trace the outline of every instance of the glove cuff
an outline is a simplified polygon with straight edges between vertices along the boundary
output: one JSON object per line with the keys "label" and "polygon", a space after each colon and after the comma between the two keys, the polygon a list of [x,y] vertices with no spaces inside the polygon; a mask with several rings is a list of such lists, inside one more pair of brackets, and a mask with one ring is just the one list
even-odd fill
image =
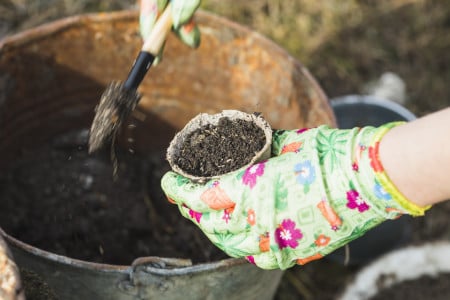
{"label": "glove cuff", "polygon": [[[430,206],[424,207],[420,207],[409,200],[399,191],[386,172],[379,157],[379,148],[380,142],[384,135],[391,129],[399,125],[404,124],[404,122],[392,122],[376,128],[371,127],[363,128],[359,135],[355,143],[354,155],[355,159],[353,165],[357,169],[357,180],[361,186],[366,187],[373,186],[373,190],[367,193],[372,195],[371,200],[372,204],[376,206],[381,214],[388,219],[392,219],[397,217],[402,214],[408,214],[414,216],[422,216]],[[361,152],[360,159],[358,162],[358,151]],[[360,145],[367,145],[362,150]],[[375,181],[375,186],[372,185]]]}
{"label": "glove cuff", "polygon": [[380,159],[379,154],[379,146],[380,142],[383,137],[388,131],[394,127],[405,123],[403,122],[393,122],[380,127],[376,134],[375,134],[371,143],[372,151],[370,154],[370,156],[375,173],[375,177],[385,191],[390,194],[393,200],[403,209],[409,214],[413,216],[423,216],[426,210],[428,210],[431,206],[422,207],[417,205],[409,200],[399,191],[395,185],[391,180],[385,170]]}

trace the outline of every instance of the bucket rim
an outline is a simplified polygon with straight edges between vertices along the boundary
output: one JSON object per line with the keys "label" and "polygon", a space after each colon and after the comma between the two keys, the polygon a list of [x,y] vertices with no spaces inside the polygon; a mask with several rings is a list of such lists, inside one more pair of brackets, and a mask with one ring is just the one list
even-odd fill
{"label": "bucket rim", "polygon": [[[91,12],[68,16],[41,24],[6,36],[0,39],[0,56],[4,52],[47,38],[52,35],[71,28],[92,23],[99,23],[118,20],[137,20],[139,16],[139,11],[135,9],[125,9],[116,11],[104,12]],[[314,76],[310,71],[300,60],[296,58],[280,45],[261,33],[246,25],[237,22],[225,17],[204,9],[198,9],[195,16],[199,26],[202,26],[203,20],[211,20],[210,23],[219,23],[223,26],[247,35],[253,40],[257,40],[260,45],[281,56],[300,71],[310,86],[310,89],[315,91],[317,99],[328,102],[329,98]],[[326,111],[331,124],[336,125],[337,121],[330,105],[321,107]]]}
{"label": "bucket rim", "polygon": [[383,108],[396,113],[403,117],[407,121],[411,121],[417,118],[413,113],[403,106],[393,101],[379,97],[370,95],[349,95],[347,96],[342,96],[334,98],[330,100],[330,104],[334,109],[340,107],[358,104],[362,104],[372,106]]}
{"label": "bucket rim", "polygon": [[[150,265],[146,266],[147,272],[162,275],[181,275],[202,272],[246,264],[250,264],[243,258],[227,258],[217,261],[194,264],[188,259],[172,258],[153,256],[147,257],[138,257],[133,261],[151,261]],[[103,263],[90,262],[85,260],[77,259],[54,253],[38,248],[19,240],[5,232],[0,226],[0,234],[7,243],[12,251],[14,247],[18,248],[30,254],[35,255],[41,258],[60,263],[69,266],[108,273],[113,272],[128,274],[141,265],[145,265],[145,263],[140,263],[136,264],[132,263],[129,265],[119,265]],[[160,267],[169,264],[169,268]]]}
{"label": "bucket rim", "polygon": [[[0,53],[10,47],[19,47],[33,42],[37,40],[48,38],[48,36],[70,28],[75,26],[83,26],[87,24],[100,23],[107,21],[122,20],[138,20],[139,15],[139,11],[135,9],[124,9],[115,11],[101,12],[89,12],[63,17],[34,26],[5,36],[0,39]],[[295,64],[303,65],[299,60],[295,58],[286,50],[278,44],[261,33],[244,24],[236,22],[228,18],[207,10],[201,8],[196,11],[195,17],[201,27],[203,19],[212,19],[211,24],[218,23],[242,33],[248,34],[254,39],[270,47],[271,51],[278,52],[291,62]],[[303,68],[306,76],[315,83],[314,88],[321,92],[323,97],[326,97],[324,92],[306,68]]]}

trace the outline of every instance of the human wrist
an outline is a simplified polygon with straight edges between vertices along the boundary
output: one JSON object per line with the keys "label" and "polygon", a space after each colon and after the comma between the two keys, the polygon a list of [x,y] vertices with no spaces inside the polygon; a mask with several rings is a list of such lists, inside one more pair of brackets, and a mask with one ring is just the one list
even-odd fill
{"label": "human wrist", "polygon": [[446,150],[450,147],[450,140],[445,137],[446,132],[450,125],[450,108],[431,114],[400,126],[394,128],[387,133],[380,142],[380,158],[387,173],[394,184],[409,200],[419,206],[425,207],[431,205],[450,199],[450,186],[448,183],[448,171],[450,168],[450,152]]}

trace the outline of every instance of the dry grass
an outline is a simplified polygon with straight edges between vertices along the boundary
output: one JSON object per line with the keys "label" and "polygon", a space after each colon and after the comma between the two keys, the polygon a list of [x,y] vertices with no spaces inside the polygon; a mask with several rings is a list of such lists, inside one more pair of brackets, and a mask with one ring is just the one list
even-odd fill
{"label": "dry grass", "polygon": [[59,18],[76,14],[87,12],[117,10],[129,8],[135,5],[135,1],[129,0],[113,0],[111,1],[105,0],[21,0],[0,0],[0,36],[8,33],[17,31],[31,27]]}
{"label": "dry grass", "polygon": [[363,1],[349,0],[334,1],[318,0],[268,1],[250,0],[237,4],[237,1],[206,0],[205,7],[249,26],[271,38],[281,45],[308,67],[330,97],[363,92],[363,87],[367,82],[377,78],[387,70],[398,74],[405,80],[409,99],[407,107],[419,115],[450,105],[450,88],[447,83],[450,79],[450,67],[448,51],[450,47],[450,1],[404,0],[367,0]]}

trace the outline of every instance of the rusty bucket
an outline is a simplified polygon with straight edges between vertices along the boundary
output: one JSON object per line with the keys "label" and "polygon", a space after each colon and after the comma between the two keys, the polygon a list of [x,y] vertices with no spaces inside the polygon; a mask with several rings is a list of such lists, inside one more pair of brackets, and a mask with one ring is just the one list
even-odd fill
{"label": "rusty bucket", "polygon": [[[137,109],[140,115],[139,122],[133,132],[134,149],[141,153],[157,150],[165,151],[176,132],[198,113],[215,113],[225,109],[235,109],[247,112],[261,112],[274,128],[294,128],[316,126],[320,124],[335,124],[333,113],[323,92],[306,68],[275,44],[257,33],[228,20],[200,10],[196,16],[203,37],[200,49],[192,50],[172,36],[167,40],[163,62],[152,68],[140,87],[143,96]],[[50,23],[6,38],[0,42],[0,166],[3,172],[7,163],[23,150],[39,146],[58,134],[70,131],[89,128],[94,115],[94,109],[106,85],[112,81],[124,79],[142,43],[138,33],[138,14],[135,10],[111,13],[76,16]],[[115,265],[94,263],[48,252],[20,241],[1,228],[0,233],[8,244],[21,271],[33,274],[42,280],[49,289],[48,295],[62,299],[272,299],[283,272],[261,270],[241,259],[227,259],[206,263],[194,264],[183,259],[167,257],[138,257],[132,265]],[[125,128],[119,144],[125,146],[128,141]]]}

